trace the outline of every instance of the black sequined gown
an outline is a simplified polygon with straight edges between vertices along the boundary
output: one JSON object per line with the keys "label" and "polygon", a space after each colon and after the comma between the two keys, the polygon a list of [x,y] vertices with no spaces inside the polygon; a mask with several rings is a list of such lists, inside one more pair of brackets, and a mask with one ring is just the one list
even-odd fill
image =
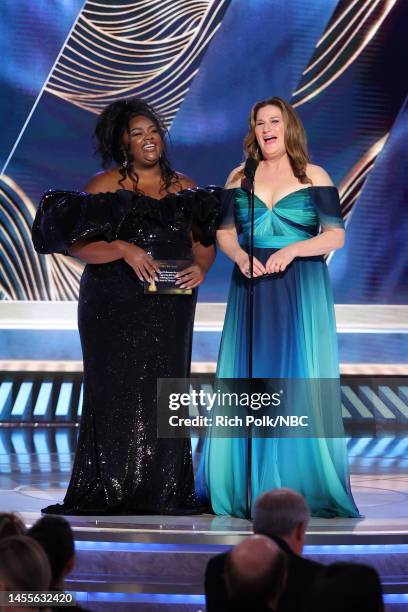
{"label": "black sequined gown", "polygon": [[[48,506],[42,512],[65,514],[194,514],[203,510],[195,494],[190,441],[186,439],[157,439],[156,379],[169,377],[180,378],[189,376],[196,295],[144,295],[143,285],[134,272],[122,259],[111,263],[86,266],[81,280],[78,309],[78,321],[84,360],[84,397],[78,444],[71,478],[63,504]],[[205,246],[213,241],[218,211],[217,200],[209,190],[196,189],[168,195],[162,201],[121,190],[115,193],[93,195],[74,192],[48,192],[41,201],[33,227],[33,243],[39,253],[64,252],[78,240],[124,240],[152,250],[154,257],[183,258],[191,256],[191,230]]]}

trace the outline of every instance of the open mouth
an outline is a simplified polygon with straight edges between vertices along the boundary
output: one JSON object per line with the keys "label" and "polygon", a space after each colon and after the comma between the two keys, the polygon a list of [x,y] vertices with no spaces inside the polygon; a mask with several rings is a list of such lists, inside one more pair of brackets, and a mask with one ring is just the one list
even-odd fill
{"label": "open mouth", "polygon": [[276,142],[277,138],[276,136],[267,136],[269,137],[264,137],[264,140],[265,144],[270,144]]}
{"label": "open mouth", "polygon": [[152,151],[156,149],[156,145],[151,143],[145,145],[141,148],[145,151]]}

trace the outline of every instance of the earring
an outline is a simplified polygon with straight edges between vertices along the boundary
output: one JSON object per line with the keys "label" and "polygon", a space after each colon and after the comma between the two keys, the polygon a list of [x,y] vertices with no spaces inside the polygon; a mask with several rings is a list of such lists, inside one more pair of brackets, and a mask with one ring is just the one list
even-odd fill
{"label": "earring", "polygon": [[126,152],[124,152],[124,159],[121,165],[121,167],[125,170],[126,170],[129,164],[129,161]]}

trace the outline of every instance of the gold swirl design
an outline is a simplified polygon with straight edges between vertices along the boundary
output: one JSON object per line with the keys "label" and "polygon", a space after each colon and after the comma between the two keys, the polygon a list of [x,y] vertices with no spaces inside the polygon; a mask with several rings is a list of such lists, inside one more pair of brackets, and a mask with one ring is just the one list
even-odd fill
{"label": "gold swirl design", "polygon": [[[351,169],[338,186],[341,204],[341,212],[346,226],[355,205],[363,189],[368,176],[374,165],[378,156],[387,142],[389,134],[387,133],[369,148],[366,152]],[[328,264],[334,253],[332,252],[324,257]]]}
{"label": "gold swirl design", "polygon": [[46,91],[88,111],[98,113],[108,104],[120,98],[134,96],[142,97],[151,103],[161,114],[169,128],[198,70],[201,57],[220,25],[230,0],[141,0],[130,2],[107,3],[88,0],[85,4],[54,68],[46,85]]}
{"label": "gold swirl design", "polygon": [[303,78],[297,90],[293,92],[293,106],[297,107],[309,101],[318,95],[341,76],[361,54],[374,37],[393,8],[397,4],[397,0],[353,0],[349,2],[341,3],[339,14],[334,14],[327,29],[316,45],[316,49],[309,64],[303,73]]}
{"label": "gold swirl design", "polygon": [[88,0],[80,12],[57,58],[48,78],[29,115],[0,175],[0,244],[2,255],[0,266],[0,300],[76,300],[78,295],[79,282],[83,267],[78,261],[57,254],[44,256],[36,253],[31,242],[31,228],[36,210],[31,200],[5,172],[8,165],[44,90],[85,110],[98,114],[103,107],[119,98],[137,96],[145,98],[160,112],[169,128],[198,70],[202,56],[219,27],[230,0],[118,0],[114,3]]}
{"label": "gold swirl design", "polygon": [[76,300],[78,295],[79,283],[83,268],[82,263],[58,254],[44,256],[37,253],[34,249],[31,239],[31,229],[37,209],[25,193],[11,178],[3,174],[0,178],[0,242],[2,254],[0,265],[0,300]]}
{"label": "gold swirl design", "polygon": [[361,193],[366,180],[379,154],[385,145],[388,138],[389,134],[386,134],[369,148],[365,154],[361,158],[352,168],[341,182],[339,186],[339,191],[341,202],[343,219],[347,220],[351,212],[356,201]]}

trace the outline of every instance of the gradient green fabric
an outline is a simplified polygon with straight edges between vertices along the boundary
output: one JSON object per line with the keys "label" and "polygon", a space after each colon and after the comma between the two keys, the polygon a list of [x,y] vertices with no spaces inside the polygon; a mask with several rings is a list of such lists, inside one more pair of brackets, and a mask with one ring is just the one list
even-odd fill
{"label": "gradient green fabric", "polygon": [[[280,487],[289,487],[304,495],[313,516],[328,517],[360,517],[350,489],[346,442],[344,437],[294,438],[251,438],[251,476],[248,480],[248,440],[243,438],[221,438],[210,430],[204,444],[198,475],[200,489],[208,494],[215,514],[251,517],[254,500],[263,492]],[[255,279],[254,288],[254,337],[253,378],[339,379],[338,353],[333,301],[327,267],[322,256],[295,259],[283,273]],[[307,187],[286,195],[270,210],[260,198],[255,197],[255,216],[254,255],[265,263],[272,253],[286,245],[316,236],[322,228],[343,227],[338,193],[336,187]],[[233,271],[217,367],[217,378],[242,378],[248,375],[248,281],[235,266]],[[249,196],[240,188],[226,191],[223,218],[221,229],[234,224],[246,241],[250,230]],[[317,398],[312,409],[334,423],[336,431],[343,431],[339,384],[334,384],[331,397]],[[301,413],[304,398],[297,397],[296,413]]]}

